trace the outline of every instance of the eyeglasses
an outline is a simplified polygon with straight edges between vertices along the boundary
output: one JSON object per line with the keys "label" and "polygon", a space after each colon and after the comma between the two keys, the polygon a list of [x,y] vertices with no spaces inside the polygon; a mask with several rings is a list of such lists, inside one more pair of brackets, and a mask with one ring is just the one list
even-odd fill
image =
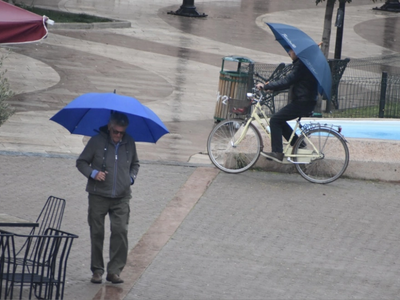
{"label": "eyeglasses", "polygon": [[113,129],[112,128],[112,133],[115,135],[124,135],[125,133],[125,131],[120,131]]}

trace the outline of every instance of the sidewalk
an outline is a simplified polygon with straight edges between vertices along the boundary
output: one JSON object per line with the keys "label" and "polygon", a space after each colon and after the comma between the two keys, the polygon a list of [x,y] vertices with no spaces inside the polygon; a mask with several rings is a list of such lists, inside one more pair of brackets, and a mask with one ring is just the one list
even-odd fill
{"label": "sidewalk", "polygon": [[[189,19],[166,14],[180,6],[177,0],[126,1],[82,0],[61,1],[35,0],[35,5],[114,18],[130,22],[131,28],[75,29],[51,29],[48,39],[39,44],[14,46],[5,66],[13,89],[18,95],[11,100],[18,112],[0,127],[1,209],[24,218],[35,219],[47,197],[53,195],[68,199],[63,228],[79,235],[69,259],[65,299],[347,299],[395,299],[400,293],[398,259],[399,247],[398,185],[376,181],[360,181],[344,178],[328,185],[311,185],[297,174],[249,171],[238,175],[219,173],[210,163],[206,154],[206,139],[212,127],[221,58],[228,55],[242,55],[266,63],[288,62],[288,58],[268,30],[262,30],[265,20],[296,25],[317,40],[321,38],[317,29],[322,27],[324,6],[309,0],[287,1],[196,1],[197,11],[208,13],[207,19]],[[88,227],[86,222],[87,206],[84,177],[75,169],[75,160],[88,138],[73,135],[48,119],[78,95],[88,92],[109,92],[115,89],[119,93],[136,97],[157,113],[171,131],[156,144],[137,143],[142,168],[133,189],[131,224],[129,228],[130,260],[122,276],[126,282],[122,285],[90,284]],[[353,42],[344,44],[342,56],[359,57],[378,56],[400,50],[397,43],[385,44],[382,28],[398,30],[392,21],[400,15],[371,10],[376,5],[369,0],[361,0],[346,7],[345,39]],[[351,138],[349,142],[351,160],[346,177],[399,181],[399,141]]]}
{"label": "sidewalk", "polygon": [[[63,196],[68,200],[62,229],[80,235],[73,245],[68,264],[65,300],[116,299],[336,299],[396,299],[400,291],[400,269],[397,264],[400,247],[398,185],[388,183],[342,179],[328,185],[309,184],[297,174],[283,174],[251,171],[235,175],[220,173],[214,168],[154,163],[142,163],[138,179],[133,188],[129,234],[130,249],[129,262],[121,275],[126,283],[119,285],[105,283],[101,285],[90,284],[90,245],[88,227],[86,220],[87,196],[84,191],[85,179],[74,167],[75,159],[0,155],[0,162],[3,170],[0,185],[2,193],[2,210],[27,219],[35,219],[48,195]],[[108,249],[108,232],[104,249]]]}

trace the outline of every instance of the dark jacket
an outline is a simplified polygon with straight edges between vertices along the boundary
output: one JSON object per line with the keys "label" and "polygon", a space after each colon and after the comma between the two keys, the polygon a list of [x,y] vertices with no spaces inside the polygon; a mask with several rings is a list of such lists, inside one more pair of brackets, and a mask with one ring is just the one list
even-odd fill
{"label": "dark jacket", "polygon": [[[100,195],[105,197],[118,198],[126,196],[131,194],[130,186],[137,175],[140,166],[136,150],[135,142],[132,137],[127,134],[124,135],[118,147],[114,144],[105,128],[102,128],[99,134],[91,138],[76,162],[76,166],[81,173],[88,178],[86,190],[89,193]],[[97,181],[90,177],[93,170],[103,171],[107,171],[106,181]],[[103,164],[105,164],[105,169],[103,170]],[[105,160],[103,158],[105,154]]]}
{"label": "dark jacket", "polygon": [[276,81],[271,81],[263,87],[265,90],[269,90],[278,91],[282,90],[289,89],[289,98],[290,102],[315,103],[316,99],[317,101],[318,85],[317,80],[300,59],[296,59],[293,63],[293,69],[284,77]]}

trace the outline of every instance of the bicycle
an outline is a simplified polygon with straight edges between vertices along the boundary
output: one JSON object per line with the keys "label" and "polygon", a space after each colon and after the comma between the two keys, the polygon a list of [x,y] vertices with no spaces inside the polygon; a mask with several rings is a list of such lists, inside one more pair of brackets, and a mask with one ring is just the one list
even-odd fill
{"label": "bicycle", "polygon": [[[224,120],[216,125],[210,133],[207,142],[208,154],[213,164],[222,171],[229,173],[241,173],[251,168],[257,161],[260,155],[265,156],[263,152],[264,144],[270,144],[269,119],[262,107],[267,104],[271,96],[255,87],[252,93],[247,93],[247,102],[243,107],[243,99],[239,105],[235,99],[225,99],[231,107],[230,111],[236,118]],[[294,164],[299,174],[309,182],[324,184],[333,182],[343,175],[349,163],[349,153],[347,142],[341,132],[341,126],[316,123],[301,124],[301,118],[306,116],[297,118],[290,140],[283,142],[283,149],[284,157],[281,164]],[[298,139],[292,147],[291,143],[296,132],[298,132]],[[265,133],[266,139],[263,140],[259,128]]]}

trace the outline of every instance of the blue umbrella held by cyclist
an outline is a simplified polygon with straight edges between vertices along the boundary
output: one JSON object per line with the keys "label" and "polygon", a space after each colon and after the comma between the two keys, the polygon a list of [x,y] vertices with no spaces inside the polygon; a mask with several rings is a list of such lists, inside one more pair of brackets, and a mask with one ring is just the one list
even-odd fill
{"label": "blue umbrella held by cyclist", "polygon": [[[289,103],[273,115],[270,120],[271,138],[271,152],[264,152],[264,156],[268,159],[281,162],[284,156],[283,151],[282,136],[288,141],[293,131],[287,121],[295,119],[302,116],[311,116],[317,102],[318,93],[324,94],[330,100],[331,86],[331,74],[329,66],[325,57],[317,44],[306,34],[297,28],[289,25],[274,23],[267,23],[276,37],[277,41],[281,44],[293,61],[293,68],[286,76],[276,81],[256,84],[258,88],[272,92],[289,89]],[[298,138],[296,134],[292,140],[292,147]]]}

